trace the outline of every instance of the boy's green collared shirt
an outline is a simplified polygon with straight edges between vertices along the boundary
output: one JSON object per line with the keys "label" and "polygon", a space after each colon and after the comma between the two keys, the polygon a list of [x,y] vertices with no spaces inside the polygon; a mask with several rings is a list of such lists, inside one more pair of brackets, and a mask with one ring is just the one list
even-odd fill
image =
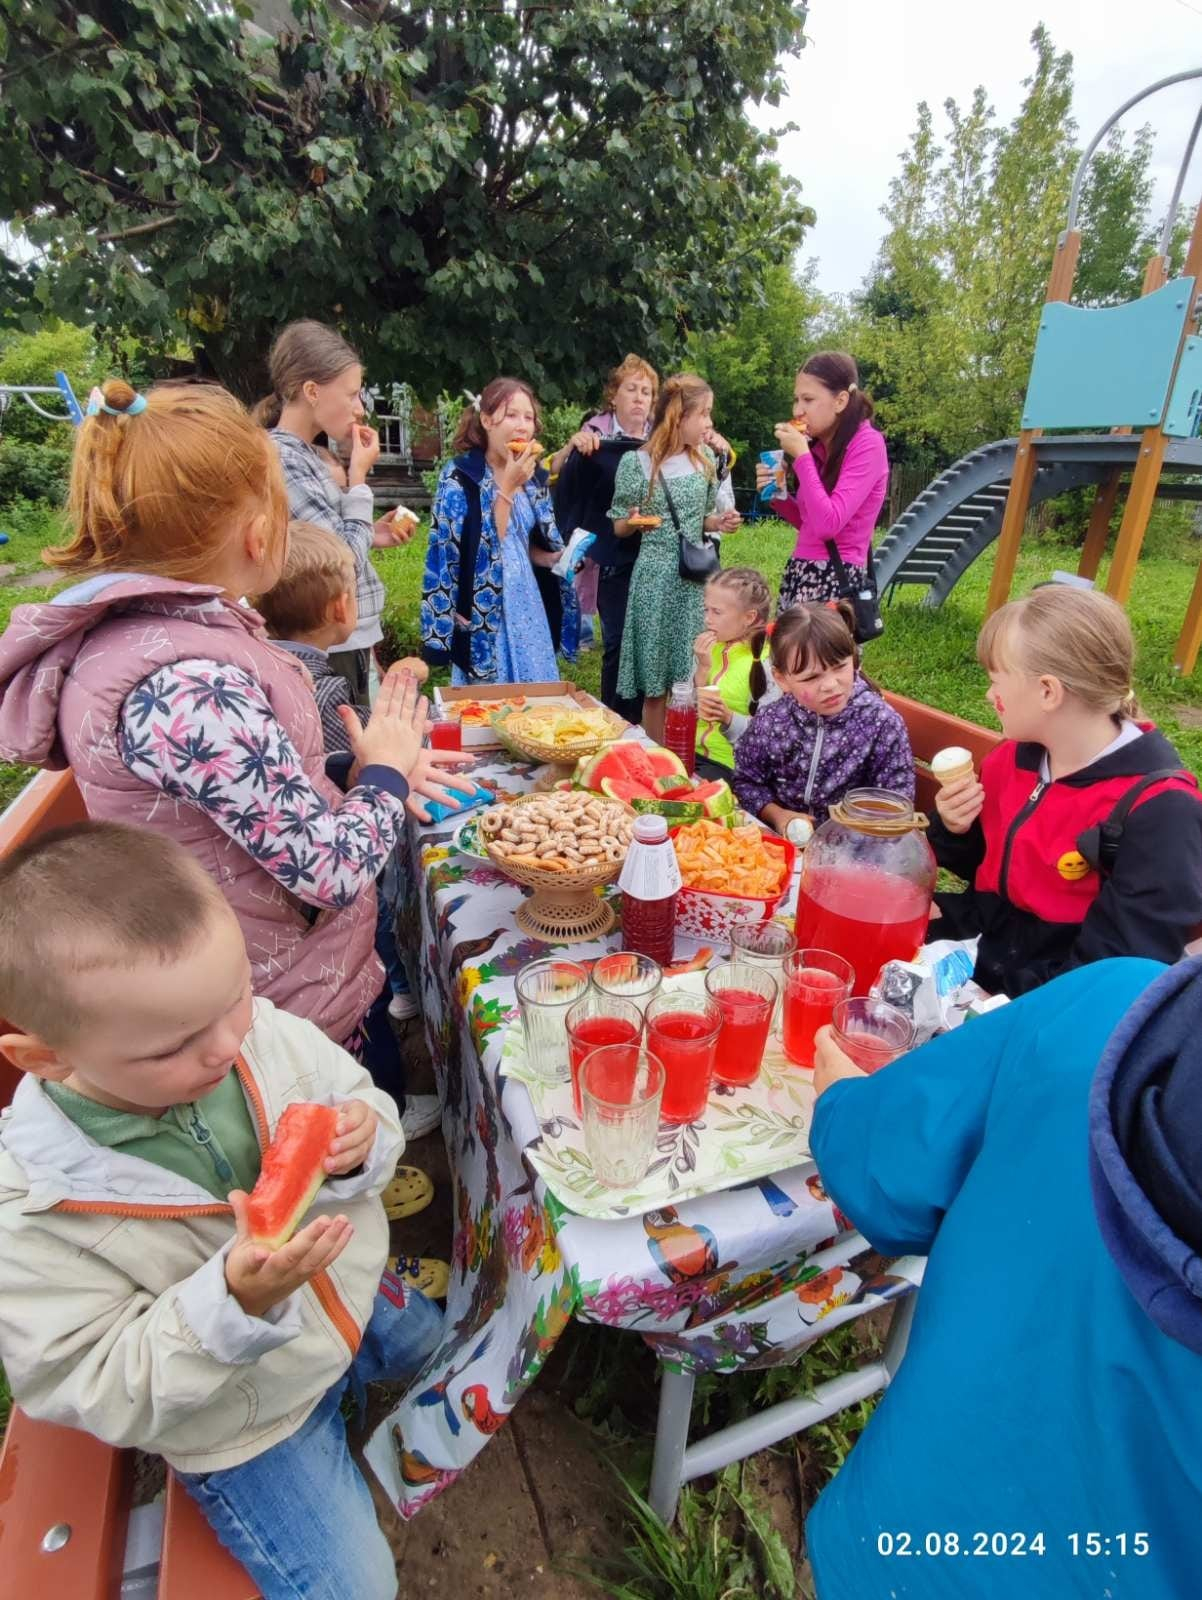
{"label": "boy's green collared shirt", "polygon": [[225,1201],[231,1189],[251,1190],[259,1176],[261,1153],[253,1118],[236,1073],[232,1069],[222,1083],[198,1101],[171,1106],[159,1117],[125,1112],[103,1105],[59,1083],[43,1081],[43,1088],[55,1105],[95,1143],[154,1163],[202,1187],[219,1200]]}

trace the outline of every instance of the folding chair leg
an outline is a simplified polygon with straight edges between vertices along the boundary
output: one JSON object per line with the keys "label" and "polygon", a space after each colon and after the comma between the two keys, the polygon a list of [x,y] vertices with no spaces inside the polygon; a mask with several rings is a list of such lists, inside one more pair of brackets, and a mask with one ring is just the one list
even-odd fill
{"label": "folding chair leg", "polygon": [[695,1380],[694,1374],[674,1371],[660,1365],[660,1393],[656,1437],[649,1492],[649,1505],[667,1526],[674,1520],[683,1479],[683,1466],[688,1437]]}

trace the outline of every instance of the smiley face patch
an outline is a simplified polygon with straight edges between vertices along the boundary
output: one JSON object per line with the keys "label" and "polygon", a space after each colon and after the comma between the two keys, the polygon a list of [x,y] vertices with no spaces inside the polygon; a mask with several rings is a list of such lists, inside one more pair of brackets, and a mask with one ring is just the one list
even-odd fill
{"label": "smiley face patch", "polygon": [[1078,881],[1087,875],[1091,870],[1091,866],[1078,850],[1073,849],[1062,854],[1057,861],[1056,868],[1061,877],[1068,881]]}

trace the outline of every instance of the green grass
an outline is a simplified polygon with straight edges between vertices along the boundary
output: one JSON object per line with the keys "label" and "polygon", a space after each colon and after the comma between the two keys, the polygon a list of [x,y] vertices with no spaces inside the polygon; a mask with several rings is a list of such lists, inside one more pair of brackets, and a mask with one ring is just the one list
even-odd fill
{"label": "green grass", "polygon": [[[1146,709],[1176,745],[1186,765],[1202,776],[1202,672],[1184,680],[1172,671],[1172,652],[1202,554],[1202,542],[1189,536],[1189,509],[1166,504],[1156,508],[1128,607],[1139,651],[1135,686]],[[941,610],[921,606],[922,590],[905,589],[886,611],[886,634],[866,651],[866,668],[879,685],[990,726],[997,724],[984,700],[985,678],[975,659],[975,644],[993,564],[992,550],[971,568]],[[425,549],[422,530],[410,545],[373,557],[387,589],[385,622],[391,654],[419,653],[418,615]],[[759,567],[775,591],[794,542],[793,530],[780,522],[763,522],[743,528],[723,541],[724,565],[747,564]],[[56,536],[54,514],[26,503],[0,510],[0,528],[11,533],[11,543],[0,550],[0,562],[14,561],[23,572],[37,569],[41,547]],[[1062,537],[1027,537],[1020,553],[1013,592],[1020,595],[1057,568],[1075,571],[1077,552]],[[600,651],[593,649],[563,672],[592,693],[599,689]],[[53,593],[3,587],[0,579],[0,628],[6,625],[12,606]],[[28,777],[27,769],[0,764],[0,806],[7,802]],[[1108,564],[1104,562],[1098,580],[1104,584]]]}

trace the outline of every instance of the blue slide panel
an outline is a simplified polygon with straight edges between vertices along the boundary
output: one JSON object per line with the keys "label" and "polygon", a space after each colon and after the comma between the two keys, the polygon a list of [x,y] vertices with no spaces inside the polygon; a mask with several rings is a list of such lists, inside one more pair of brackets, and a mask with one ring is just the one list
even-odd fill
{"label": "blue slide panel", "polygon": [[1180,277],[1145,297],[1115,307],[1087,308],[1054,302],[1043,307],[1022,422],[1023,428],[1057,429],[1107,428],[1125,426],[1140,429],[1158,425],[1163,415],[1181,335],[1195,292],[1195,279]]}

